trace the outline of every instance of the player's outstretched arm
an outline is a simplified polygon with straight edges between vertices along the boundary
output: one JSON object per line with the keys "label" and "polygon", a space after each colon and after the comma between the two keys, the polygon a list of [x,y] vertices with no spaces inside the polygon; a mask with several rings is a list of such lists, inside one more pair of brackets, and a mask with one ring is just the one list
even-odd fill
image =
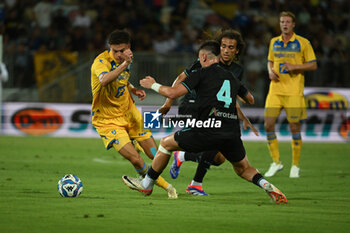
{"label": "player's outstretched arm", "polygon": [[144,79],[140,80],[140,85],[145,88],[150,89],[152,89],[162,95],[169,98],[174,99],[184,95],[188,92],[188,89],[183,85],[178,85],[174,87],[164,86],[160,84],[155,82],[155,79],[150,76],[146,76]]}
{"label": "player's outstretched arm", "polygon": [[259,132],[258,131],[251,123],[248,117],[246,117],[246,116],[242,111],[238,102],[236,102],[236,105],[238,117],[243,123],[243,126],[244,130],[248,130],[246,129],[249,128],[253,131],[256,136],[259,136]]}
{"label": "player's outstretched arm", "polygon": [[145,99],[146,98],[146,94],[144,90],[136,88],[129,82],[128,83],[128,88],[130,92],[131,92],[139,98],[140,101],[141,99],[141,101]]}
{"label": "player's outstretched arm", "polygon": [[[173,99],[169,98],[167,98],[165,102],[158,110],[162,115],[166,115],[170,109],[172,105],[173,101]],[[181,74],[177,76],[177,77],[174,81],[172,85],[172,87],[174,87],[176,86],[186,79],[187,75],[183,72]]]}
{"label": "player's outstretched arm", "polygon": [[131,50],[129,49],[127,49],[120,55],[121,57],[124,61],[114,70],[107,73],[106,73],[100,77],[99,78],[102,86],[105,86],[117,79],[122,72],[131,64],[133,55]]}
{"label": "player's outstretched arm", "polygon": [[253,95],[249,92],[243,97],[241,95],[242,99],[246,102],[245,103],[252,105],[254,104],[254,99]]}

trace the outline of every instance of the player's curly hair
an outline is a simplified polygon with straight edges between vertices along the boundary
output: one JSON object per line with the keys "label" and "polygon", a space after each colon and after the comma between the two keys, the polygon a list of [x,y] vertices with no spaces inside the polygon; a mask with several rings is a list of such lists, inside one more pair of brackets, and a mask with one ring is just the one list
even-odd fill
{"label": "player's curly hair", "polygon": [[116,29],[118,30],[114,30],[108,37],[108,44],[111,45],[126,44],[130,44],[131,40],[131,37],[129,32],[125,30],[124,30]]}
{"label": "player's curly hair", "polygon": [[237,61],[239,60],[239,56],[244,52],[245,47],[245,43],[241,34],[239,31],[229,28],[223,28],[225,29],[220,29],[215,32],[211,33],[212,32],[205,31],[203,32],[205,40],[216,40],[221,46],[221,42],[223,38],[227,38],[236,40],[237,42],[237,46],[238,52],[235,56],[235,60]]}
{"label": "player's curly hair", "polygon": [[214,39],[218,41],[221,44],[222,39],[225,38],[233,39],[237,41],[237,47],[238,53],[236,54],[236,58],[238,61],[239,55],[241,55],[243,52],[245,47],[245,43],[240,32],[233,29],[222,29],[218,31],[217,31],[215,35],[214,34]]}

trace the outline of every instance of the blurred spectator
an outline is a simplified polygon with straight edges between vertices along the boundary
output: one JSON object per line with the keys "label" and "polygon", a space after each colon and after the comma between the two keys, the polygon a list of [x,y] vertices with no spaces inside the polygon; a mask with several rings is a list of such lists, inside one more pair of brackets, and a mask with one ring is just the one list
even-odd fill
{"label": "blurred spectator", "polygon": [[5,23],[4,21],[5,29],[5,34],[8,36],[9,40],[14,40],[20,37],[21,35],[24,31],[24,25],[20,18],[20,14],[18,10],[19,9],[12,9],[8,11],[5,17]]}
{"label": "blurred spectator", "polygon": [[27,46],[26,48],[24,44],[19,44],[17,48],[16,53],[14,65],[15,77],[15,84],[14,82],[15,87],[19,87],[21,88],[28,87],[32,87],[35,83],[34,79],[33,72],[31,69],[32,65],[31,62],[32,60],[28,51]]}
{"label": "blurred spectator", "polygon": [[69,27],[69,22],[68,18],[64,15],[63,9],[60,8],[56,10],[57,11],[53,14],[52,21],[52,27],[57,30],[61,33],[63,33],[67,31]]}
{"label": "blurred spectator", "polygon": [[73,51],[83,51],[87,49],[88,40],[87,39],[84,34],[84,29],[83,29],[79,27],[78,28],[74,28],[71,33],[71,46]]}
{"label": "blurred spectator", "polygon": [[19,2],[16,0],[5,0],[4,3],[5,1],[6,8],[11,9],[15,7],[15,5]]}
{"label": "blurred spectator", "polygon": [[86,14],[86,10],[84,8],[80,8],[79,12],[78,13],[73,20],[72,24],[74,28],[75,27],[88,28],[91,26],[91,20],[90,16]]}
{"label": "blurred spectator", "polygon": [[39,49],[44,43],[44,40],[43,35],[40,31],[39,28],[33,28],[32,32],[31,33],[28,38],[28,44],[30,51],[35,51]]}
{"label": "blurred spectator", "polygon": [[[298,22],[295,31],[310,40],[315,50],[319,67],[315,73],[307,74],[306,85],[350,86],[349,74],[350,64],[349,52],[350,42],[350,2],[343,0],[332,1],[262,0],[241,0],[233,1],[236,5],[235,11],[230,16],[220,15],[220,10],[212,8],[213,1],[193,0],[144,0],[115,1],[109,0],[90,1],[72,0],[4,0],[0,10],[0,31],[4,36],[4,53],[12,53],[11,58],[18,68],[24,59],[22,53],[28,53],[27,59],[32,60],[31,52],[39,51],[51,51],[56,50],[79,51],[82,57],[83,50],[93,54],[106,48],[105,36],[115,29],[128,29],[133,36],[132,46],[134,52],[145,51],[165,54],[171,52],[180,52],[191,53],[196,52],[201,41],[206,38],[205,32],[212,33],[220,28],[230,27],[240,31],[248,44],[243,65],[246,69],[245,75],[251,89],[265,92],[260,86],[265,86],[266,78],[266,50],[271,37],[280,33],[278,15],[280,11],[285,10],[294,11]],[[220,4],[225,8],[225,2],[232,4],[231,1],[224,1]],[[9,66],[10,78],[14,64]],[[16,55],[17,50],[22,52],[20,57]]]}
{"label": "blurred spectator", "polygon": [[40,28],[45,29],[51,26],[51,15],[53,11],[53,6],[50,0],[44,0],[39,2],[35,5],[34,10],[37,24]]}
{"label": "blurred spectator", "polygon": [[246,83],[248,88],[252,93],[255,97],[256,101],[256,104],[261,106],[263,105],[265,92],[264,85],[264,79],[266,67],[266,63],[267,51],[267,46],[263,43],[261,38],[257,37],[254,37],[249,40],[248,39],[246,55],[244,59],[246,67],[247,77]]}
{"label": "blurred spectator", "polygon": [[173,51],[174,51],[177,46],[177,43],[173,35],[168,32],[164,30],[160,31],[153,42],[153,47],[154,51],[158,53],[163,54]]}
{"label": "blurred spectator", "polygon": [[334,41],[334,44],[330,49],[328,53],[329,58],[327,63],[326,64],[327,68],[328,66],[326,78],[327,76],[326,85],[334,87],[338,85],[342,86],[342,87],[346,86],[346,79],[347,79],[344,71],[346,62],[345,59],[345,52],[344,47],[341,40],[337,39],[339,40]]}

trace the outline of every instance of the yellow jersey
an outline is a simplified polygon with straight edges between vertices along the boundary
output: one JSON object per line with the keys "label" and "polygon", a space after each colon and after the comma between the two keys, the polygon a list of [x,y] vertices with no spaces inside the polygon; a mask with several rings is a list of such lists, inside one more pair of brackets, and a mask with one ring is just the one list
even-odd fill
{"label": "yellow jersey", "polygon": [[130,93],[128,89],[128,82],[130,75],[130,66],[122,72],[116,80],[112,82],[105,86],[102,86],[99,79],[100,75],[107,73],[116,69],[119,65],[112,55],[110,51],[105,51],[97,56],[94,61],[91,67],[91,84],[93,100],[92,103],[92,116],[94,122],[94,117],[96,117],[108,119],[124,115],[130,108],[134,103]]}
{"label": "yellow jersey", "polygon": [[282,68],[285,63],[296,64],[302,64],[310,62],[316,62],[316,58],[312,47],[309,41],[305,38],[297,35],[294,32],[293,35],[286,45],[283,43],[282,35],[272,38],[270,42],[268,57],[268,61],[273,62],[273,67],[274,71],[278,74],[279,78],[279,82],[272,81],[270,82],[269,93],[274,94],[281,95],[294,96],[292,95],[302,96],[304,89],[304,73],[302,72],[292,73],[294,72],[289,72]]}

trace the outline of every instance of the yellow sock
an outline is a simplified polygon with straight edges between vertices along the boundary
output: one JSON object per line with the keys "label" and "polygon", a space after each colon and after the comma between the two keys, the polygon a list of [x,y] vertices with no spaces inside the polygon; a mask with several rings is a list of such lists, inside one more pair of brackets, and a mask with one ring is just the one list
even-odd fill
{"label": "yellow sock", "polygon": [[160,176],[159,176],[157,180],[155,182],[156,185],[164,189],[165,190],[168,188],[169,184],[165,179]]}
{"label": "yellow sock", "polygon": [[139,154],[140,152],[145,153],[143,149],[140,145],[136,140],[132,140],[132,143]]}
{"label": "yellow sock", "polygon": [[274,132],[272,133],[267,133],[267,137],[268,145],[267,144],[270,154],[270,155],[272,159],[276,164],[280,164],[280,157],[278,145],[278,141]]}
{"label": "yellow sock", "polygon": [[302,140],[300,139],[293,139],[291,143],[292,149],[292,165],[294,165],[298,167],[299,167],[300,155],[301,154]]}
{"label": "yellow sock", "polygon": [[139,174],[142,176],[146,174],[148,170],[148,167],[146,163],[144,163],[143,167],[140,169],[136,169],[135,167],[135,169],[138,173]]}

